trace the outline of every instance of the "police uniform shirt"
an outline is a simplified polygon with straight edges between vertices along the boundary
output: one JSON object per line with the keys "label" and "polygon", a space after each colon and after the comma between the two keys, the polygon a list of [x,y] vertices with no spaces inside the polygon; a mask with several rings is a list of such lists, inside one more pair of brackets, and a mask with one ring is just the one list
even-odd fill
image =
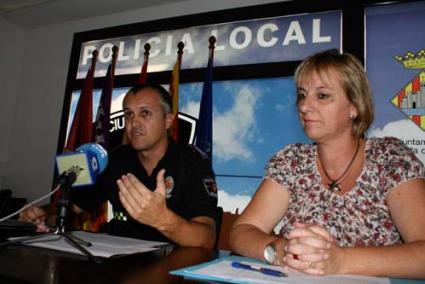
{"label": "police uniform shirt", "polygon": [[151,240],[172,242],[154,228],[140,223],[131,218],[119,200],[118,193],[119,189],[116,181],[124,174],[131,173],[137,177],[146,187],[152,191],[156,190],[156,178],[159,171],[165,168],[166,201],[167,207],[178,215],[188,220],[198,216],[207,216],[213,218],[216,222],[217,194],[217,189],[213,172],[208,158],[196,148],[190,145],[180,145],[170,140],[165,156],[160,160],[150,176],[149,176],[138,159],[137,152],[129,145],[120,146],[113,150],[109,156],[109,162],[105,171],[101,174],[94,187],[89,190],[80,189],[72,191],[74,202],[81,208],[87,211],[93,210],[108,199],[113,206],[114,217],[109,223],[109,229],[111,234],[128,237]]}

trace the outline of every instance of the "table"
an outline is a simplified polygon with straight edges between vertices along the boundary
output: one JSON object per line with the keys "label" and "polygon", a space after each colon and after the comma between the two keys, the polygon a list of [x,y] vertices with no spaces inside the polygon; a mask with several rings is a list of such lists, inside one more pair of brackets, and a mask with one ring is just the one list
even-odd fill
{"label": "table", "polygon": [[[212,260],[220,256],[220,252],[212,250],[199,248],[177,248],[170,246],[166,246],[157,251],[104,259],[99,263],[89,261],[83,256],[41,248],[18,245],[13,245],[5,247],[0,247],[0,283],[15,284],[40,283],[47,284],[86,283],[95,284],[100,283],[105,284],[112,283],[116,284],[165,283],[205,283],[196,280],[192,280],[177,276],[169,275],[169,271]],[[425,284],[425,280],[390,279],[392,284]]]}
{"label": "table", "polygon": [[177,276],[170,275],[168,271],[212,260],[218,256],[218,251],[198,248],[175,248],[167,246],[157,251],[111,258],[103,258],[100,263],[89,261],[83,256],[41,248],[18,245],[12,245],[7,247],[0,247],[0,283],[22,284],[27,283],[59,284],[73,283],[112,283],[116,284],[147,283],[197,283],[196,281]]}

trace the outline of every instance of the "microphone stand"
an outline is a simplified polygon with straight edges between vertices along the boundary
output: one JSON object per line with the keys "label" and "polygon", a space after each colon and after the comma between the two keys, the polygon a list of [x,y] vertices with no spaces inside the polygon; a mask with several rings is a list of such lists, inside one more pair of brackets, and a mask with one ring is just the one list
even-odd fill
{"label": "microphone stand", "polygon": [[[69,211],[71,205],[70,198],[70,193],[72,185],[75,181],[78,175],[82,169],[77,166],[73,166],[71,169],[61,174],[58,179],[58,184],[61,190],[61,194],[56,206],[57,208],[56,228],[54,232],[33,236],[26,237],[0,243],[0,246],[12,244],[26,243],[35,241],[39,239],[45,238],[56,235],[59,236],[59,239],[63,237],[66,241],[87,256],[89,260],[95,260],[94,255],[83,246],[88,247],[92,245],[91,243],[83,240],[77,237],[66,231],[66,227],[68,219]],[[44,241],[50,241],[48,239]]]}

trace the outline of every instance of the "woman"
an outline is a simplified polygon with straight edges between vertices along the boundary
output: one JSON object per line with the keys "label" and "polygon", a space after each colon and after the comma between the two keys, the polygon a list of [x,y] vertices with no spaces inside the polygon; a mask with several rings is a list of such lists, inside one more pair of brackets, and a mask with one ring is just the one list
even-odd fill
{"label": "woman", "polygon": [[[312,275],[335,274],[359,274],[379,276],[410,278],[425,278],[425,175],[423,165],[401,141],[395,138],[365,138],[365,133],[373,120],[373,109],[372,98],[366,75],[360,62],[350,54],[340,54],[336,49],[316,54],[306,59],[297,69],[295,75],[297,90],[297,108],[304,131],[315,144],[294,144],[286,146],[269,161],[264,179],[250,203],[232,227],[229,241],[234,253],[266,260],[271,263]],[[269,234],[279,221],[282,221],[281,236]]]}

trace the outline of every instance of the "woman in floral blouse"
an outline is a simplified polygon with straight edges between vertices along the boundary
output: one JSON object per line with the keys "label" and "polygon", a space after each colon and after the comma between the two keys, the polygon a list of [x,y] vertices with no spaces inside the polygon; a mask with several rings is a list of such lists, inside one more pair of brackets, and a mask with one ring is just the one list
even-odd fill
{"label": "woman in floral blouse", "polygon": [[[373,120],[373,108],[372,97],[366,75],[360,62],[350,54],[340,54],[336,49],[316,54],[306,59],[297,69],[295,75],[297,90],[297,109],[305,132],[314,144],[289,144],[276,154],[267,164],[265,178],[248,206],[235,223],[230,233],[230,244],[235,252],[247,256],[265,259],[269,262],[312,275],[335,274],[357,274],[409,278],[425,278],[425,172],[422,164],[408,147],[396,138],[365,138],[365,133]],[[281,234],[277,236],[270,233],[280,220],[282,224]]]}

